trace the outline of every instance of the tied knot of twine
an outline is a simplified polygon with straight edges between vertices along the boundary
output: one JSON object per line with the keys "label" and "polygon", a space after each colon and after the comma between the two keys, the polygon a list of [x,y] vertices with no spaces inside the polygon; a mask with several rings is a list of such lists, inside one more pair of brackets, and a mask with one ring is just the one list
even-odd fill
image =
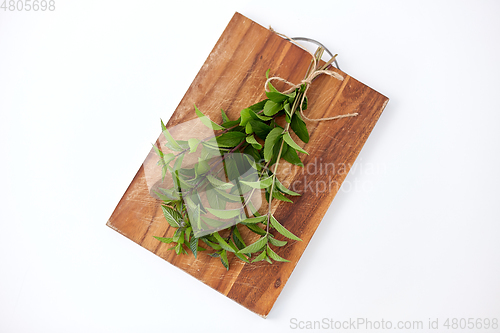
{"label": "tied knot of twine", "polygon": [[[287,39],[296,45],[305,50],[312,56],[312,69],[309,74],[303,80],[296,84],[289,81],[283,78],[276,76],[268,78],[265,83],[265,91],[269,93],[269,83],[274,80],[286,83],[290,88],[286,90],[279,92],[283,94],[288,94],[305,84],[305,89],[302,95],[299,108],[300,113],[303,118],[309,121],[323,121],[339,119],[349,117],[353,117],[358,115],[358,113],[353,113],[329,117],[319,118],[312,119],[307,117],[304,113],[303,108],[304,101],[306,97],[307,92],[313,80],[317,77],[321,75],[328,75],[337,79],[340,81],[344,81],[344,77],[337,73],[333,71],[325,69],[317,69],[317,63],[316,56],[311,52],[302,46],[291,38],[283,34],[276,32],[271,26],[269,30],[282,37]],[[331,59],[333,60],[336,55]]]}

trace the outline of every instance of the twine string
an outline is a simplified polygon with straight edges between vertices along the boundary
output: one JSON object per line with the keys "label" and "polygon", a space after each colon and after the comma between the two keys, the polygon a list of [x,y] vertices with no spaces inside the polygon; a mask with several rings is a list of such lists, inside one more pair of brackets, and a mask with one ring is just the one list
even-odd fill
{"label": "twine string", "polygon": [[308,76],[301,81],[299,83],[295,84],[283,78],[276,76],[268,78],[265,83],[265,91],[269,93],[269,83],[274,80],[282,82],[290,86],[290,88],[280,92],[283,94],[288,94],[290,93],[304,84],[306,87],[303,93],[300,104],[299,111],[303,118],[309,121],[314,121],[318,122],[321,121],[334,120],[349,117],[353,117],[358,115],[358,113],[353,113],[329,117],[319,118],[310,118],[305,115],[303,109],[303,104],[306,97],[307,92],[313,80],[317,77],[321,75],[328,75],[337,79],[340,81],[344,81],[344,77],[337,73],[333,71],[325,69],[321,70],[317,69],[317,63],[316,56],[310,51],[306,48],[301,45],[291,38],[283,34],[276,32],[271,26],[270,29],[271,31],[280,36],[287,39],[299,47],[305,50],[310,54],[312,58],[313,70],[311,70]]}

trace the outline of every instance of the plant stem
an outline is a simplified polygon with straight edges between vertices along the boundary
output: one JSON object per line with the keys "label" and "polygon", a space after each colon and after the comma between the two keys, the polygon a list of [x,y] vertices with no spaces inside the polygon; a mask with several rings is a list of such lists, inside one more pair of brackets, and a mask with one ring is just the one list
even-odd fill
{"label": "plant stem", "polygon": [[[201,180],[191,189],[184,195],[188,195],[192,193],[194,191],[193,190],[197,189],[200,184],[203,183],[208,174],[210,174],[210,172],[214,170],[214,168],[224,161],[226,157],[226,155],[224,154],[221,159],[210,168],[208,172],[207,172],[203,175]],[[232,153],[242,146],[245,142],[246,141],[243,141],[229,151],[228,152],[228,153]]]}
{"label": "plant stem", "polygon": [[[284,144],[284,140],[282,138],[280,149],[278,153],[273,174],[273,179],[269,196],[266,231],[266,238],[269,234],[269,228],[272,211],[272,204],[274,188],[275,183],[276,179],[276,175]],[[300,91],[303,87],[301,86],[298,93],[295,98],[292,107],[290,114],[290,120],[296,111],[298,104],[302,102],[303,95],[304,93]],[[324,51],[323,47],[319,47],[314,55],[318,63]],[[319,68],[313,68],[314,61],[311,62],[305,76],[306,79],[310,75],[311,71],[315,71]],[[287,122],[284,129],[282,134],[288,133],[291,124]],[[326,67],[333,61],[335,57],[334,57],[324,66]],[[269,163],[266,164],[266,168]]]}

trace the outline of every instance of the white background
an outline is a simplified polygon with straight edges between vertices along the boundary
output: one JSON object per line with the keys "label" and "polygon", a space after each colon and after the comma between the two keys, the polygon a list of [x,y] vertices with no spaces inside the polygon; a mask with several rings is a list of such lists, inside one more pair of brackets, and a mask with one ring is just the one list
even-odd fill
{"label": "white background", "polygon": [[[422,320],[426,329],[429,318],[438,318],[441,332],[446,318],[500,318],[499,128],[500,122],[500,1],[188,1],[57,1],[54,12],[0,12],[0,227],[0,332],[219,332],[294,331],[292,321],[339,320],[362,318],[374,321]],[[104,226],[159,133],[159,118],[169,118],[235,11],[290,36],[307,36],[321,41],[336,53],[343,70],[391,99],[352,170],[267,319],[263,319]]]}

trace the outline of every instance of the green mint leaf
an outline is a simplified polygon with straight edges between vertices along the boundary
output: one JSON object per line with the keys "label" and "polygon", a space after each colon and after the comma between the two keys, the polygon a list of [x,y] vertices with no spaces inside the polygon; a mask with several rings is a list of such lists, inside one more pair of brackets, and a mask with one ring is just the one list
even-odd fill
{"label": "green mint leaf", "polygon": [[253,119],[254,120],[258,120],[267,121],[272,119],[272,117],[265,116],[261,114],[260,115],[260,112],[269,100],[264,100],[248,108],[243,109],[240,114],[241,114],[240,121],[240,126],[244,126],[247,124],[249,120]]}
{"label": "green mint leaf", "polygon": [[180,198],[177,192],[172,188],[169,189],[159,188],[160,191],[171,200],[179,200]]}
{"label": "green mint leaf", "polygon": [[256,117],[257,118],[263,121],[268,121],[272,119],[272,117],[265,116],[261,114],[256,114],[255,112],[255,116],[256,118],[255,118],[253,119],[257,120]]}
{"label": "green mint leaf", "polygon": [[222,147],[229,147],[231,148],[236,146],[245,140],[246,134],[241,132],[227,132],[217,137],[217,144]]}
{"label": "green mint leaf", "polygon": [[283,201],[293,203],[293,201],[288,198],[281,193],[282,192],[277,191],[273,191],[273,198]]}
{"label": "green mint leaf", "polygon": [[177,245],[175,247],[175,251],[177,255],[179,255],[183,253],[183,248],[181,243],[177,243]]}
{"label": "green mint leaf", "polygon": [[[225,169],[228,180],[232,182],[233,181],[238,180],[241,175],[241,174],[238,168],[238,165],[235,159],[231,158],[225,158],[224,163]],[[237,156],[236,154],[232,156]]]}
{"label": "green mint leaf", "polygon": [[169,224],[170,226],[175,227],[177,228],[181,226],[181,223],[183,220],[182,216],[175,210],[169,207],[162,205],[161,207],[165,218]]}
{"label": "green mint leaf", "polygon": [[159,149],[155,144],[153,144],[153,148],[156,154],[160,157],[160,161],[161,161],[164,155],[162,151],[160,150]]}
{"label": "green mint leaf", "polygon": [[282,136],[283,128],[282,128],[278,126],[278,127],[273,128],[269,134],[267,136],[265,140],[264,149],[264,158],[266,162],[270,160],[272,158],[273,154],[273,150],[274,146],[276,143],[280,138]]}
{"label": "green mint leaf", "polygon": [[184,232],[182,228],[178,228],[174,234],[173,238],[173,242],[179,243],[183,243],[184,239]]}
{"label": "green mint leaf", "polygon": [[207,207],[206,209],[212,214],[217,217],[223,219],[230,219],[240,215],[241,211],[240,209],[222,210],[221,210],[210,208]]}
{"label": "green mint leaf", "polygon": [[284,241],[278,240],[272,237],[269,238],[269,243],[275,246],[281,247],[282,246],[283,246],[287,244],[287,241]]}
{"label": "green mint leaf", "polygon": [[252,127],[250,122],[248,122],[245,127],[245,132],[246,134],[250,134],[254,133],[254,131]]}
{"label": "green mint leaf", "polygon": [[207,161],[207,160],[200,158],[198,159],[198,163],[196,166],[196,170],[198,174],[199,175],[203,174],[209,171],[210,170],[210,166]]}
{"label": "green mint leaf", "polygon": [[307,152],[295,143],[288,132],[286,132],[283,136],[284,141],[292,148],[303,153],[308,154]]}
{"label": "green mint leaf", "polygon": [[253,204],[250,200],[246,202],[246,206],[250,214],[257,216],[260,216],[259,212],[258,214],[258,210]]}
{"label": "green mint leaf", "polygon": [[257,121],[252,119],[248,122],[247,127],[250,127],[252,131],[251,132],[247,132],[247,134],[254,133],[260,138],[264,140],[266,139],[267,135],[271,132],[272,128],[272,127],[260,121]]}
{"label": "green mint leaf", "polygon": [[206,126],[214,130],[221,130],[225,128],[221,126],[212,121],[206,116],[194,105],[195,109],[195,111],[201,122]]}
{"label": "green mint leaf", "polygon": [[[270,83],[272,82],[268,82],[268,86],[270,91],[273,92],[278,92],[278,90]],[[269,79],[269,74],[270,70],[269,68],[266,72],[266,79]]]}
{"label": "green mint leaf", "polygon": [[173,167],[172,172],[178,172],[181,168],[184,156],[186,156],[183,154],[179,156],[178,156],[175,162],[174,163]]}
{"label": "green mint leaf", "polygon": [[302,167],[304,166],[297,154],[296,150],[295,149],[291,149],[285,142],[285,145],[289,148],[280,156],[288,162]]}
{"label": "green mint leaf", "polygon": [[229,202],[241,202],[241,197],[238,195],[236,195],[214,188],[216,193],[221,196],[224,197],[225,200]]}
{"label": "green mint leaf", "polygon": [[263,216],[254,217],[252,218],[248,218],[244,220],[241,221],[241,223],[247,223],[251,224],[256,223],[264,223],[267,219],[267,215],[263,215]]}
{"label": "green mint leaf", "polygon": [[163,119],[160,119],[161,123],[161,125],[162,133],[166,128],[166,127],[162,120]]}
{"label": "green mint leaf", "polygon": [[209,174],[208,173],[207,178],[212,185],[216,188],[222,190],[224,190],[232,188],[235,185],[233,184],[224,182],[216,178]]}
{"label": "green mint leaf", "polygon": [[227,129],[228,128],[234,127],[238,125],[239,125],[240,121],[240,119],[232,121],[228,121],[221,124],[221,126]]}
{"label": "green mint leaf", "polygon": [[244,149],[244,153],[249,156],[252,157],[255,162],[256,162],[262,159],[259,153],[253,146],[249,145]]}
{"label": "green mint leaf", "polygon": [[265,230],[259,227],[259,226],[255,224],[251,224],[241,223],[244,225],[250,230],[255,233],[263,236],[267,234]]}
{"label": "green mint leaf", "polygon": [[285,103],[283,108],[284,108],[285,111],[288,116],[292,115],[291,114],[291,108],[289,103]]}
{"label": "green mint leaf", "polygon": [[222,120],[225,124],[226,123],[230,121],[227,115],[221,107],[221,112]]}
{"label": "green mint leaf", "polygon": [[299,113],[296,112],[293,116],[291,120],[291,127],[294,132],[304,143],[308,143],[310,138],[309,135],[305,122],[302,119]]}
{"label": "green mint leaf", "polygon": [[170,162],[175,159],[175,155],[173,153],[169,153],[165,155],[164,155],[162,160],[164,161],[162,162],[166,164],[164,165],[169,165]]}
{"label": "green mint leaf", "polygon": [[191,233],[192,229],[192,227],[188,227],[188,229],[187,227],[184,234],[186,242],[190,242]]}
{"label": "green mint leaf", "polygon": [[243,249],[239,250],[238,253],[254,253],[258,251],[264,247],[267,244],[268,238],[264,236],[265,237],[262,237],[255,242],[251,244]]}
{"label": "green mint leaf", "polygon": [[271,100],[267,101],[264,107],[263,111],[266,116],[272,116],[274,115],[283,109],[283,106],[279,103],[277,103]]}
{"label": "green mint leaf", "polygon": [[281,234],[286,237],[293,240],[301,241],[301,239],[292,233],[283,226],[271,215],[270,221],[272,226]]}
{"label": "green mint leaf", "polygon": [[298,193],[291,190],[286,187],[279,181],[277,177],[275,179],[275,185],[277,189],[286,194],[294,196],[299,196],[302,195]]}
{"label": "green mint leaf", "polygon": [[164,181],[166,174],[166,173],[168,169],[168,168],[165,164],[162,168],[162,179],[161,177],[162,182]]}
{"label": "green mint leaf", "polygon": [[191,138],[188,140],[188,144],[190,149],[190,153],[194,153],[196,150],[200,142],[200,140],[195,138]]}
{"label": "green mint leaf", "polygon": [[169,237],[162,237],[152,236],[155,238],[160,241],[164,243],[167,243],[168,244],[173,242],[173,238]]}
{"label": "green mint leaf", "polygon": [[267,254],[265,250],[261,252],[252,262],[252,263],[261,261],[266,260],[267,256]]}
{"label": "green mint leaf", "polygon": [[[223,230],[221,229],[227,228],[227,222],[222,221],[213,219],[203,216],[201,218],[205,224],[206,224],[214,229]],[[202,229],[201,227],[200,229]]]}
{"label": "green mint leaf", "polygon": [[197,258],[198,246],[198,238],[194,237],[192,237],[190,241],[189,246],[191,250],[192,251],[195,258]]}
{"label": "green mint leaf", "polygon": [[[185,243],[185,231],[181,229],[177,229],[180,230],[181,230],[179,238],[177,241],[178,243],[183,244]],[[175,242],[175,237],[174,240]]]}
{"label": "green mint leaf", "polygon": [[[273,165],[277,161],[278,155],[282,156],[285,152],[286,154],[286,149],[288,149],[288,145],[283,141],[281,136],[280,136],[274,145],[269,165]],[[283,148],[281,155],[279,153],[282,146]]]}
{"label": "green mint leaf", "polygon": [[169,131],[165,128],[165,126],[162,121],[162,126],[163,130],[162,132],[165,137],[167,141],[167,142],[165,145],[169,148],[174,151],[182,151],[183,149],[178,143],[172,136]]}
{"label": "green mint leaf", "polygon": [[218,242],[219,244],[222,248],[223,249],[230,252],[235,252],[235,249],[234,249],[220,236],[218,232],[215,232],[212,234]]}
{"label": "green mint leaf", "polygon": [[183,140],[177,140],[177,142],[179,145],[183,150],[187,150],[189,149],[189,145],[187,141]]}
{"label": "green mint leaf", "polygon": [[267,253],[269,257],[270,258],[276,261],[283,262],[290,262],[290,261],[281,257],[270,248],[268,244],[267,249]]}
{"label": "green mint leaf", "polygon": [[266,97],[267,95],[268,99],[274,102],[279,104],[286,100],[288,97],[288,96],[278,92],[272,91],[268,92],[266,92]]}
{"label": "green mint leaf", "polygon": [[222,263],[226,269],[227,270],[229,270],[229,264],[226,251],[224,250],[222,250],[220,254],[220,258]]}
{"label": "green mint leaf", "polygon": [[246,126],[249,120],[253,119],[253,118],[251,114],[252,113],[254,112],[247,108],[245,109],[243,109],[240,113],[240,121],[239,125],[242,126]]}
{"label": "green mint leaf", "polygon": [[242,249],[246,247],[246,245],[239,231],[237,226],[235,225],[233,229],[233,237],[232,237],[236,246],[238,249]]}
{"label": "green mint leaf", "polygon": [[227,242],[227,244],[231,247],[233,251],[231,252],[236,253],[239,249],[235,244],[232,239],[229,239]]}
{"label": "green mint leaf", "polygon": [[306,110],[308,106],[308,99],[306,96],[302,105],[302,110]]}
{"label": "green mint leaf", "polygon": [[263,110],[264,106],[267,101],[267,99],[265,99],[247,108],[249,109],[255,112],[255,113],[260,111]]}
{"label": "green mint leaf", "polygon": [[257,141],[253,135],[250,135],[246,137],[246,139],[247,143],[251,144],[254,148],[259,150],[262,149],[262,145]]}
{"label": "green mint leaf", "polygon": [[250,262],[244,255],[239,253],[235,253],[235,256],[239,259],[247,263],[251,263]]}
{"label": "green mint leaf", "polygon": [[260,189],[268,188],[272,183],[272,177],[269,177],[260,181],[250,182],[241,180],[240,183],[247,185],[253,188]]}
{"label": "green mint leaf", "polygon": [[200,239],[209,246],[215,250],[220,250],[223,248],[220,245],[213,242],[212,242],[205,237],[200,237],[202,238],[198,238]]}
{"label": "green mint leaf", "polygon": [[210,206],[212,208],[220,210],[225,210],[226,208],[227,199],[223,196],[218,194],[215,190],[211,191],[208,191],[214,187],[209,186],[208,184],[206,188],[207,194],[207,199]]}

